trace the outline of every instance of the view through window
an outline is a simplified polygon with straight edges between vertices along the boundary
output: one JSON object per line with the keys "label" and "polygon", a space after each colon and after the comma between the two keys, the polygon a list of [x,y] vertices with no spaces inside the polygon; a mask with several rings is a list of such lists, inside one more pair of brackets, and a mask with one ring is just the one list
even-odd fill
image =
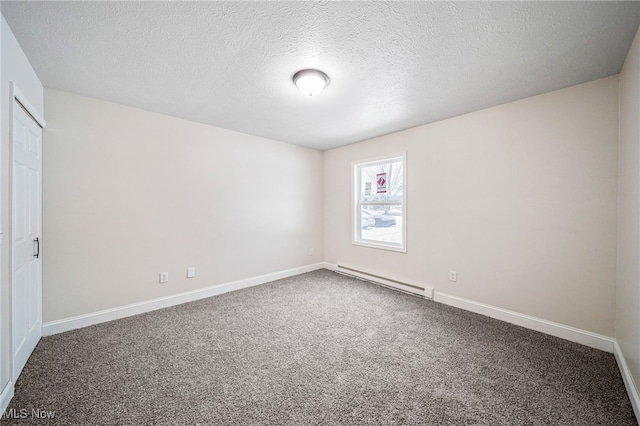
{"label": "view through window", "polygon": [[405,176],[405,163],[406,155],[403,153],[385,158],[354,163],[353,167],[354,179],[354,244],[382,248],[404,252],[406,243],[406,227],[405,196],[406,185]]}

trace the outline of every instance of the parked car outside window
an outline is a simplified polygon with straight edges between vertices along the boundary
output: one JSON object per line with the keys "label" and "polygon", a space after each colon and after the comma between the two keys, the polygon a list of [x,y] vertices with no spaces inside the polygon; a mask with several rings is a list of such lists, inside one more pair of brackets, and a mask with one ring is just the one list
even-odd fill
{"label": "parked car outside window", "polygon": [[368,214],[365,215],[363,211],[363,213],[361,216],[361,228],[363,229],[367,229],[371,227],[374,227],[376,223],[375,219],[370,215]]}
{"label": "parked car outside window", "polygon": [[374,224],[368,226],[377,227],[390,227],[396,225],[396,219],[392,216],[381,213],[375,213],[369,210],[362,209],[361,215],[363,224],[366,218],[369,222],[373,218]]}

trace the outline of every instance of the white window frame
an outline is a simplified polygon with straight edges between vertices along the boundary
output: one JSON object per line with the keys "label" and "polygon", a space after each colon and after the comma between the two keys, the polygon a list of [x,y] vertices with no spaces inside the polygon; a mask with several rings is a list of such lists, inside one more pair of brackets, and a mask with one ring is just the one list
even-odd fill
{"label": "white window frame", "polygon": [[[365,160],[352,162],[352,244],[355,245],[386,250],[405,253],[407,252],[407,169],[406,152],[403,152]],[[400,204],[397,200],[391,201],[368,201],[364,202],[360,199],[362,186],[361,179],[361,168],[373,166],[390,162],[396,162],[401,159],[403,166],[403,181],[402,210],[402,244],[363,239],[361,225],[361,210],[363,206],[370,205],[396,205]]]}

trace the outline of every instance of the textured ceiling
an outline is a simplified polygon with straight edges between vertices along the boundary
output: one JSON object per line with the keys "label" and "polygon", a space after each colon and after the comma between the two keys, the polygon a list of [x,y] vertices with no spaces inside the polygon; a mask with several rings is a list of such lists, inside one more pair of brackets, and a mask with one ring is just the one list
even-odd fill
{"label": "textured ceiling", "polygon": [[[640,2],[199,2],[2,2],[2,13],[45,86],[264,137],[323,150],[618,73],[640,22]],[[321,68],[332,80],[325,91],[313,99],[303,96],[291,82],[292,74],[303,68]]]}

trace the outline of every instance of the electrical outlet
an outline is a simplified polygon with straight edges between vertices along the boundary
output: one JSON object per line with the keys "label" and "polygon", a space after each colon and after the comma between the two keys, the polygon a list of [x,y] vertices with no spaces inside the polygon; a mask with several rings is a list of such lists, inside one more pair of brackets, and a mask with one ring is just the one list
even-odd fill
{"label": "electrical outlet", "polygon": [[455,271],[450,270],[449,273],[449,280],[453,282],[457,282],[457,272]]}
{"label": "electrical outlet", "polygon": [[195,277],[195,267],[191,267],[187,268],[187,278],[191,278]]}
{"label": "electrical outlet", "polygon": [[161,272],[159,278],[159,282],[162,283],[167,283],[169,280],[169,273],[167,272]]}
{"label": "electrical outlet", "polygon": [[308,253],[309,256],[312,256],[314,254],[314,250],[313,248],[309,248]]}

